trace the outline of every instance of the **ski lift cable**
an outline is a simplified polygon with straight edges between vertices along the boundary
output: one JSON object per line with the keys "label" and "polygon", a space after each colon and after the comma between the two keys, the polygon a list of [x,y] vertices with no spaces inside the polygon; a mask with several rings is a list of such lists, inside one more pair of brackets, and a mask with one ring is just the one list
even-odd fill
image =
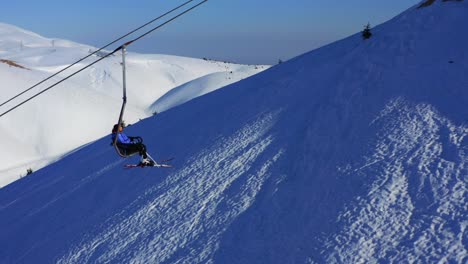
{"label": "ski lift cable", "polygon": [[[182,12],[163,23],[157,26],[136,38],[120,46],[112,52],[107,54],[93,62],[78,70],[59,81],[49,86],[43,90],[39,92],[11,108],[1,114],[0,113],[0,118],[33,99],[56,86],[61,83],[82,71],[112,55],[123,48],[137,41],[146,36],[150,33],[166,25],[174,20],[191,11],[202,4],[209,0],[205,0],[201,2]],[[49,79],[54,76],[61,72],[59,72],[54,75],[48,78]],[[185,3],[187,4],[194,0],[191,0]],[[87,56],[88,58],[91,54]],[[33,88],[32,86],[29,90]],[[46,81],[47,79],[43,81],[42,82]],[[112,42],[115,43],[116,41]],[[175,10],[178,8],[174,9]],[[67,68],[72,66],[72,65]],[[24,93],[27,91],[23,92]],[[4,104],[0,105],[1,106]]]}
{"label": "ski lift cable", "polygon": [[117,42],[128,36],[145,27],[149,25],[169,14],[179,9],[195,0],[190,0],[186,2],[165,13],[154,19],[135,29],[113,41],[84,57],[66,67],[43,80],[37,83],[20,93],[12,97],[4,102],[0,104],[0,107],[8,103],[29,91],[50,79],[79,63],[84,60],[98,53],[104,49]]}
{"label": "ski lift cable", "polygon": [[[187,13],[201,5],[208,1],[209,0],[205,0],[195,5],[183,12],[175,16],[159,26],[156,27],[150,30],[136,38],[124,44],[126,46],[130,45],[131,43],[135,42],[148,35],[154,31],[160,28],[174,20],[183,15]],[[118,48],[119,49],[122,47]]]}

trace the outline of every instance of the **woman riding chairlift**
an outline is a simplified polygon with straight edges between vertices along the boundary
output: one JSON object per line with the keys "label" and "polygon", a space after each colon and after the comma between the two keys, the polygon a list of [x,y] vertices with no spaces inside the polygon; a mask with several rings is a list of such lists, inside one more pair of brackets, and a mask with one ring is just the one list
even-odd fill
{"label": "woman riding chairlift", "polygon": [[155,162],[149,158],[146,151],[146,147],[143,143],[143,139],[140,137],[128,137],[123,131],[123,127],[115,124],[112,130],[112,142],[115,142],[115,138],[117,137],[116,145],[118,149],[120,155],[124,157],[128,157],[134,155],[138,153],[141,157],[140,163],[137,165],[142,166],[154,166]]}

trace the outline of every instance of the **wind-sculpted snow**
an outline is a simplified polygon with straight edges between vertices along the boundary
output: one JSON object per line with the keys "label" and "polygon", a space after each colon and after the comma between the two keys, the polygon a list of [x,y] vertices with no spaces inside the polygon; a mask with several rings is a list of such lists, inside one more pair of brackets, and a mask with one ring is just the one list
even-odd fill
{"label": "wind-sculpted snow", "polygon": [[422,263],[447,262],[463,263],[468,253],[466,247],[467,207],[466,195],[468,178],[468,127],[456,126],[436,112],[431,106],[426,104],[412,105],[399,98],[390,104],[372,124],[381,128],[372,154],[365,161],[363,165],[356,168],[349,168],[349,174],[357,174],[369,179],[368,195],[357,197],[353,203],[342,211],[337,224],[343,226],[341,231],[328,239],[328,262],[351,263],[373,263],[384,261],[403,263],[418,261]]}
{"label": "wind-sculpted snow", "polygon": [[106,263],[110,262],[131,263],[210,263],[214,253],[218,247],[220,237],[231,222],[251,205],[263,184],[270,176],[271,167],[281,155],[282,150],[271,150],[273,155],[262,156],[274,139],[268,132],[275,119],[276,114],[272,114],[244,128],[228,139],[221,139],[212,147],[203,151],[189,161],[178,171],[168,176],[164,182],[147,190],[119,213],[102,224],[96,232],[90,230],[79,244],[73,247],[71,251],[60,259],[58,263]]}

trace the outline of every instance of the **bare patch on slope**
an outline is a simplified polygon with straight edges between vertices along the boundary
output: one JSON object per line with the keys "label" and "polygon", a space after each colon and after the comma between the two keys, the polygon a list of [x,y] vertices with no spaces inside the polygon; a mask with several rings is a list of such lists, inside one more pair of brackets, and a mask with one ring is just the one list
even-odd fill
{"label": "bare patch on slope", "polygon": [[431,5],[436,1],[434,0],[427,0],[421,4],[418,8],[421,8],[426,7]]}
{"label": "bare patch on slope", "polygon": [[[432,5],[435,1],[436,0],[427,0],[421,4],[418,8],[428,7],[428,6]],[[442,0],[442,2],[461,2],[464,0]]]}
{"label": "bare patch on slope", "polygon": [[25,67],[20,65],[13,61],[5,59],[0,59],[0,62],[3,63],[4,63],[10,66],[19,68],[29,70],[29,69]]}

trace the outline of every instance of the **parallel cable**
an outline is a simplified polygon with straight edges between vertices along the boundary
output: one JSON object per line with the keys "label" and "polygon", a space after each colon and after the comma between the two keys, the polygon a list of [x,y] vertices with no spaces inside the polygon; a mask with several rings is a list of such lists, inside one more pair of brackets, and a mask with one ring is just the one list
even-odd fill
{"label": "parallel cable", "polygon": [[57,85],[68,79],[82,71],[86,69],[100,61],[108,57],[116,52],[117,50],[111,53],[110,53],[95,61],[79,70],[73,73],[59,81],[53,84],[47,88],[39,92],[25,100],[15,106],[4,112],[0,115],[0,117],[2,117],[15,109],[28,102],[38,96],[51,89]]}
{"label": "parallel cable", "polygon": [[0,107],[8,103],[29,91],[50,79],[54,77],[75,65],[88,58],[94,55],[113,44],[143,28],[150,24],[151,24],[167,15],[188,4],[195,0],[190,0],[186,2],[165,13],[154,19],[135,29],[113,41],[102,47],[90,54],[82,58],[61,70],[57,72],[20,93],[16,95],[4,102],[0,104]]}
{"label": "parallel cable", "polygon": [[[124,44],[126,46],[130,45],[131,43],[135,42],[151,33],[156,30],[164,26],[172,21],[185,14],[196,8],[201,5],[208,1],[209,0],[205,0],[195,5],[183,12],[175,16],[169,20],[158,26],[150,30],[136,38]],[[122,44],[122,46],[117,49],[119,49],[123,46]]]}
{"label": "parallel cable", "polygon": [[[152,32],[162,27],[181,16],[189,12],[209,0],[204,0],[196,5],[173,17],[162,24],[157,26],[136,38],[132,40],[127,42],[116,49],[110,53],[109,53],[97,60],[78,70],[59,81],[51,85],[45,89],[39,92],[25,100],[1,114],[0,113],[0,118],[17,108],[42,94],[75,75],[82,71],[112,55],[121,49],[137,41],[146,36]],[[48,78],[50,79],[52,77],[52,76]],[[190,2],[194,0],[188,1]],[[114,43],[117,41],[113,42]],[[67,68],[72,66],[72,65]]]}

